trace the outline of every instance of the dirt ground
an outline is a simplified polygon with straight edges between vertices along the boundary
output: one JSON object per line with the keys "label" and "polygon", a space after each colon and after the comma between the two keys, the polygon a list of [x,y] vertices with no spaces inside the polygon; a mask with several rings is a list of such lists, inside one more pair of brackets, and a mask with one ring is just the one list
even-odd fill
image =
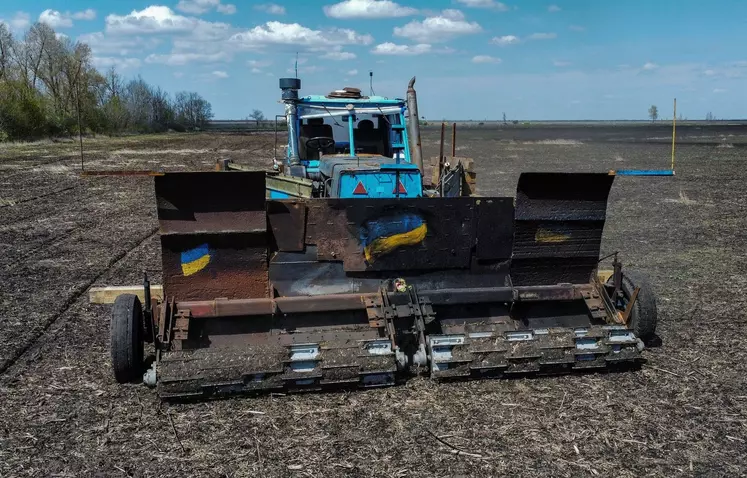
{"label": "dirt ground", "polygon": [[[0,369],[0,476],[353,476],[747,476],[747,301],[742,293],[747,287],[747,187],[744,174],[747,133],[697,130],[682,133],[675,177],[617,177],[610,200],[602,253],[620,250],[626,266],[649,274],[658,292],[660,346],[646,350],[647,364],[637,372],[443,384],[417,378],[405,386],[361,392],[232,399],[190,404],[160,404],[153,390],[140,385],[118,386],[111,376],[108,342],[109,306],[89,305],[86,291],[92,285],[139,284],[143,270],[160,282],[160,258],[151,178],[79,177],[80,159],[75,142],[0,145]],[[513,195],[520,171],[601,171],[624,168],[667,168],[671,151],[659,132],[639,128],[609,137],[585,128],[559,139],[549,130],[535,128],[531,134],[476,127],[459,133],[457,155],[476,158],[480,194]],[[228,157],[245,164],[268,166],[272,159],[273,135],[200,135],[85,140],[86,167],[179,170],[212,168],[218,158]],[[428,129],[422,134],[426,158],[438,153],[438,129]]]}

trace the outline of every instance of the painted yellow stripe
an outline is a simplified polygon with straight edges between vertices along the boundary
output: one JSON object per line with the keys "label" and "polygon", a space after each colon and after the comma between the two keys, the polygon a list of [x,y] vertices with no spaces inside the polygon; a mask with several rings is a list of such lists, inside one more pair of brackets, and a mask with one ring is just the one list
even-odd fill
{"label": "painted yellow stripe", "polygon": [[205,255],[194,261],[187,263],[182,263],[182,270],[184,275],[187,276],[193,275],[206,267],[210,261],[210,255]]}
{"label": "painted yellow stripe", "polygon": [[406,233],[397,234],[393,236],[377,239],[364,249],[366,259],[370,264],[378,255],[386,254],[401,246],[417,245],[423,241],[427,233],[427,227],[425,223]]}
{"label": "painted yellow stripe", "polygon": [[558,233],[545,229],[539,228],[535,235],[535,241],[539,243],[560,243],[565,242],[571,237],[566,234]]}

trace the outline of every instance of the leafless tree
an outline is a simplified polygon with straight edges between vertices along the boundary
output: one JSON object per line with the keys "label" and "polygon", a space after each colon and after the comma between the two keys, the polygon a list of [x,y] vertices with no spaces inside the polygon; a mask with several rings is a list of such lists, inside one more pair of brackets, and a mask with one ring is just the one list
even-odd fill
{"label": "leafless tree", "polygon": [[651,105],[648,111],[649,118],[654,122],[658,119],[658,109],[656,105]]}
{"label": "leafless tree", "polygon": [[258,109],[254,109],[250,115],[248,117],[256,121],[257,125],[258,128],[261,122],[265,120],[265,117],[262,111]]}

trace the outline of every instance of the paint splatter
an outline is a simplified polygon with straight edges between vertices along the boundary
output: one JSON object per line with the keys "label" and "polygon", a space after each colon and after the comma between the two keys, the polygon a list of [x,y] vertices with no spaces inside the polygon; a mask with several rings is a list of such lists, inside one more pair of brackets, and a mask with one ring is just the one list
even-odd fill
{"label": "paint splatter", "polygon": [[361,229],[360,239],[363,246],[366,260],[371,263],[379,256],[387,254],[400,247],[418,245],[424,240],[427,233],[427,224],[420,216],[410,213],[389,216],[367,221]]}
{"label": "paint splatter", "polygon": [[211,258],[209,248],[207,244],[203,244],[193,249],[181,252],[181,265],[183,273],[186,277],[192,275],[204,269],[209,263]]}

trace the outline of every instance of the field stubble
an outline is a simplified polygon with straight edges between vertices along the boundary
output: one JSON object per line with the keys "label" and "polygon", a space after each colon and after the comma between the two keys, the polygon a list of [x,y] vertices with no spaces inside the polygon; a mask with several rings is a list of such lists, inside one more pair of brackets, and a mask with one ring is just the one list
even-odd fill
{"label": "field stubble", "polygon": [[[108,341],[108,307],[87,304],[87,286],[139,283],[143,269],[159,282],[160,266],[152,183],[148,178],[79,178],[75,144],[39,143],[0,149],[0,243],[6,252],[0,259],[3,290],[0,303],[0,381],[0,476],[493,476],[735,476],[747,474],[747,373],[744,246],[747,223],[743,149],[693,143],[679,147],[677,174],[674,178],[617,178],[611,195],[602,253],[620,250],[626,266],[648,273],[659,293],[661,346],[647,350],[648,363],[638,372],[436,385],[425,379],[415,379],[401,387],[363,392],[221,400],[198,404],[160,405],[153,391],[140,386],[119,386],[110,377]],[[520,171],[603,171],[619,168],[666,168],[670,157],[666,143],[584,141],[560,142],[500,138],[483,129],[460,132],[457,155],[476,158],[480,194],[513,195]],[[211,169],[218,158],[229,157],[246,164],[270,165],[273,136],[174,135],[158,137],[86,141],[86,162],[91,168]],[[438,132],[426,129],[423,136],[426,158],[438,154]]]}

